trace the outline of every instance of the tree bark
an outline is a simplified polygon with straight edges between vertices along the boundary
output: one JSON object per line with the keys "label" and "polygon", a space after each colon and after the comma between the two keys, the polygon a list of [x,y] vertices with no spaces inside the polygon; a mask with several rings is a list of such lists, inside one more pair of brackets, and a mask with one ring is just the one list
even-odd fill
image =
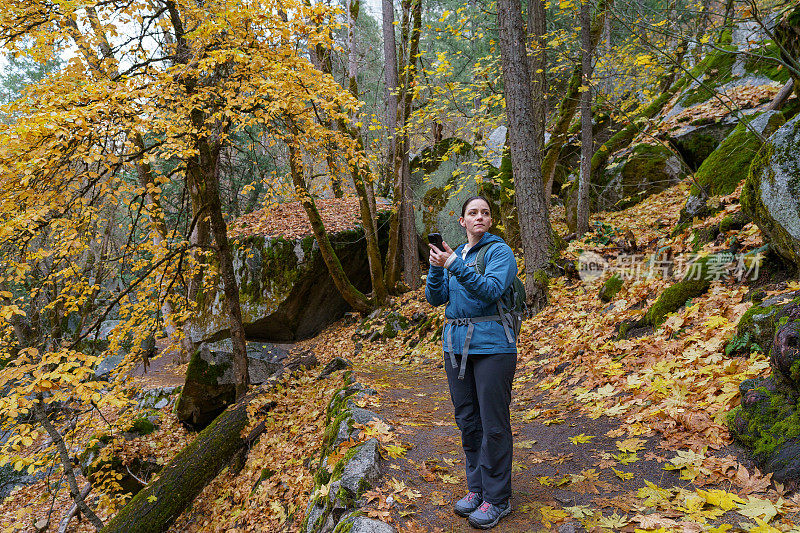
{"label": "tree bark", "polygon": [[145,533],[166,531],[202,490],[228,463],[229,459],[249,442],[240,436],[248,421],[247,406],[256,396],[252,394],[246,396],[222,413],[164,468],[157,479],[138,493],[103,529],[103,533],[125,533],[133,531]]}
{"label": "tree bark", "polygon": [[289,141],[289,156],[290,170],[293,183],[308,217],[315,237],[320,248],[320,252],[337,289],[350,306],[357,311],[363,313],[370,312],[374,307],[371,301],[350,282],[333,248],[313,199],[307,190],[304,178],[300,151],[296,138]]}
{"label": "tree bark", "polygon": [[[386,171],[390,178],[389,182],[394,190],[394,198],[395,206],[399,207],[400,196],[398,187],[397,142],[397,128],[399,79],[397,67],[397,55],[394,24],[394,8],[392,0],[382,0],[382,23],[385,69],[384,67],[387,95],[387,106],[388,152],[386,164]],[[385,269],[385,287],[394,287],[399,278],[400,265],[399,256],[399,234],[400,222],[399,209],[395,209],[391,216],[389,245],[386,258]]]}
{"label": "tree bark", "polygon": [[[360,212],[365,235],[367,253],[375,306],[381,306],[389,298],[384,281],[383,267],[378,242],[377,222],[371,200],[368,191],[369,169],[350,161],[352,179],[359,199]],[[360,0],[348,0],[348,34],[349,56],[348,60],[349,90],[354,97],[358,98],[357,66],[355,44],[355,28],[360,8]],[[348,129],[349,136],[356,142],[359,151],[363,151],[363,142],[360,129],[352,123]]]}
{"label": "tree bark", "polygon": [[416,82],[417,59],[421,33],[421,0],[411,0],[411,31],[409,41],[407,62],[403,77],[403,102],[401,116],[402,137],[401,152],[401,193],[402,197],[401,208],[401,232],[403,253],[404,281],[412,290],[420,287],[421,283],[417,234],[414,218],[413,207],[413,195],[410,184],[410,166],[409,155],[410,145],[408,132],[406,128],[412,110],[413,88]]}
{"label": "tree bark", "polygon": [[535,117],[526,49],[526,38],[521,12],[520,0],[499,0],[498,13],[502,70],[505,87],[506,111],[509,129],[511,164],[516,186],[515,197],[520,222],[526,270],[525,285],[527,298],[534,313],[543,308],[547,301],[547,276],[544,269],[549,263],[552,246],[551,226],[542,184],[540,148],[536,136]]}
{"label": "tree bark", "polygon": [[[578,106],[579,98],[579,90],[581,79],[581,66],[575,65],[564,97],[560,102],[555,125],[551,135],[551,139],[546,148],[543,164],[543,169],[545,198],[549,199],[551,195],[556,168],[561,151],[567,139],[569,128]],[[607,11],[605,1],[601,0],[598,6],[598,10],[591,24],[592,48],[596,47],[602,34]]]}
{"label": "tree bark", "polygon": [[581,0],[580,14],[582,58],[581,67],[582,72],[581,113],[581,149],[576,226],[576,231],[579,237],[589,230],[589,217],[588,194],[591,181],[591,159],[593,151],[591,101],[591,78],[592,70],[591,61],[593,52],[589,27],[590,19],[588,0]]}

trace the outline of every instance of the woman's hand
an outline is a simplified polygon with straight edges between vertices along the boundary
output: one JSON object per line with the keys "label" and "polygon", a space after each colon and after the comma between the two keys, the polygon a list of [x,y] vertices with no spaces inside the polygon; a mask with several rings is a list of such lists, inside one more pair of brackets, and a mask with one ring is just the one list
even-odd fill
{"label": "woman's hand", "polygon": [[444,267],[445,263],[453,252],[453,251],[446,242],[443,241],[443,246],[445,250],[443,251],[440,250],[432,244],[428,244],[430,250],[429,259],[429,263],[436,266]]}

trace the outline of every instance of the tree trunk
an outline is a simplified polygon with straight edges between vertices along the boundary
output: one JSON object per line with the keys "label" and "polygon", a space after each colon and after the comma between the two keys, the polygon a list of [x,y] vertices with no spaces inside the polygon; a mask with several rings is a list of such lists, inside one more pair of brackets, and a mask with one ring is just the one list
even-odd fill
{"label": "tree trunk", "polygon": [[255,395],[247,395],[222,413],[164,468],[157,479],[138,493],[103,529],[103,533],[125,533],[133,531],[144,533],[166,531],[210,481],[228,464],[230,458],[248,443],[240,436],[248,421],[247,407]]}
{"label": "tree trunk", "polygon": [[[549,142],[546,148],[542,170],[545,181],[544,185],[545,197],[549,199],[552,192],[553,182],[556,168],[561,151],[567,139],[569,128],[578,106],[581,81],[581,66],[576,66],[573,70],[564,98],[560,101],[556,122]],[[591,24],[591,30],[592,48],[596,47],[602,34],[607,13],[605,1],[601,0],[598,6],[598,10]]]}
{"label": "tree trunk", "polygon": [[501,59],[505,91],[506,110],[509,130],[512,168],[516,186],[515,198],[521,229],[526,270],[525,284],[527,298],[534,313],[543,308],[547,301],[547,276],[544,269],[549,263],[552,246],[551,227],[542,184],[541,159],[536,131],[525,35],[520,0],[499,0],[498,7]]}
{"label": "tree trunk", "polygon": [[[228,240],[226,223],[222,214],[219,192],[219,148],[215,146],[213,150],[206,141],[201,141],[201,160],[206,160],[208,166],[204,165],[204,180],[203,187],[212,230],[214,234],[221,278],[223,283],[223,291],[229,314],[230,334],[233,351],[233,369],[236,386],[236,399],[238,400],[244,396],[249,385],[248,363],[247,359],[245,335],[242,322],[238,283],[233,265],[232,251]],[[206,158],[202,155],[204,151],[208,152]]]}
{"label": "tree trunk", "polygon": [[320,252],[337,289],[350,306],[357,311],[363,313],[371,312],[373,305],[366,296],[357,289],[349,280],[331,244],[313,199],[307,190],[304,178],[301,157],[296,139],[292,139],[289,144],[289,160],[292,179],[295,189],[299,194],[301,203],[309,219],[315,237],[320,248]]}
{"label": "tree trunk", "polygon": [[[535,118],[534,122],[535,128],[535,134],[540,152],[545,147],[545,129],[547,110],[546,98],[547,88],[546,70],[547,66],[546,43],[546,15],[545,4],[543,0],[528,0],[529,64],[532,81],[532,94]],[[549,195],[545,195],[545,200],[549,202]]]}
{"label": "tree trunk", "polygon": [[[388,295],[384,280],[382,261],[378,244],[377,222],[373,208],[370,204],[374,199],[370,199],[367,189],[368,169],[360,166],[356,162],[351,162],[351,175],[359,200],[361,219],[365,234],[366,246],[375,306],[381,306],[388,299]],[[348,60],[349,90],[354,97],[358,98],[357,68],[355,44],[355,28],[360,8],[360,0],[348,0],[348,37],[349,55]],[[347,130],[351,138],[355,140],[360,151],[363,151],[363,142],[359,128],[352,123]]]}
{"label": "tree trunk", "polygon": [[[397,56],[394,25],[394,8],[392,0],[382,0],[382,24],[387,98],[388,153],[386,165],[386,171],[390,178],[389,182],[394,191],[394,205],[399,208],[399,202],[402,194],[397,186],[399,184],[397,158],[397,127],[399,80],[397,66]],[[391,215],[389,245],[386,258],[385,271],[385,287],[394,287],[399,278],[400,265],[399,256],[400,216],[399,209],[395,209]]]}
{"label": "tree trunk", "polygon": [[591,159],[593,151],[591,101],[591,80],[592,68],[591,64],[592,50],[589,26],[590,17],[588,0],[582,0],[580,10],[580,14],[582,57],[581,68],[582,72],[581,103],[581,149],[576,228],[577,236],[581,236],[589,230],[589,217],[588,194],[591,181]]}
{"label": "tree trunk", "polygon": [[407,62],[403,77],[403,103],[401,115],[401,127],[403,128],[401,150],[401,194],[402,198],[401,207],[401,231],[403,254],[404,281],[412,290],[419,288],[421,284],[417,235],[413,211],[413,195],[410,184],[409,137],[406,127],[412,110],[413,88],[415,84],[417,59],[421,33],[421,0],[411,0],[411,31],[409,41]]}

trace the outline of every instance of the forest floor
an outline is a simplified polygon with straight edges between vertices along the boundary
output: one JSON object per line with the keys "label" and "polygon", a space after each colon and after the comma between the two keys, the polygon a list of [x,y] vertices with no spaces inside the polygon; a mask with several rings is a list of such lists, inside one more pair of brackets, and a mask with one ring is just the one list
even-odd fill
{"label": "forest floor", "polygon": [[[611,275],[611,270],[590,281],[562,276],[551,281],[549,306],[522,325],[511,409],[514,446],[512,513],[494,530],[501,532],[542,531],[618,531],[749,532],[800,531],[800,495],[759,472],[741,447],[733,443],[725,425],[725,416],[739,401],[738,385],[743,379],[769,374],[768,358],[758,351],[747,357],[729,357],[723,352],[749,302],[753,282],[714,281],[707,293],[690,301],[656,330],[642,331],[638,337],[616,341],[616,330],[622,321],[640,317],[673,280],[633,272],[611,304],[598,299],[599,286]],[[452,505],[465,491],[463,454],[454,420],[435,326],[412,346],[419,333],[413,327],[390,339],[365,340],[363,325],[349,316],[295,347],[312,349],[322,365],[340,355],[353,363],[353,379],[378,391],[360,403],[386,418],[391,428],[378,421],[362,428],[360,440],[377,437],[383,442],[384,476],[365,496],[364,514],[390,522],[401,532],[455,532],[472,530],[465,520],[453,514]],[[318,368],[292,377],[263,400],[276,402],[268,417],[268,430],[250,451],[245,467],[236,475],[224,470],[177,520],[170,531],[297,531],[306,509],[325,423],[325,408],[333,392],[342,385],[341,372],[326,380],[317,380]],[[570,245],[565,254],[573,259],[588,249],[610,258],[623,253],[628,234],[635,236],[639,258],[669,244],[676,256],[692,253],[691,230],[670,238],[689,186],[682,184],[652,197],[629,210],[593,216],[595,231]],[[129,445],[169,461],[191,438],[167,407],[162,409],[160,430]],[[390,309],[407,317],[440,316],[443,310],[430,307],[421,288],[394,299]],[[183,370],[166,359],[138,378],[144,389],[179,383]],[[770,296],[800,289],[799,283],[764,271],[756,284]],[[59,516],[70,504],[64,486],[54,499],[41,497],[41,512]],[[759,229],[750,224],[735,235],[745,252],[763,245]],[[720,218],[739,209],[737,193],[721,201],[721,214],[695,223],[695,227],[719,223]],[[0,515],[13,512],[15,499],[36,498],[42,487],[34,484],[19,491],[0,506]],[[712,253],[728,246],[723,238],[703,246],[699,253]],[[89,523],[73,521],[68,531],[90,531]],[[557,232],[564,235],[563,215],[555,214]],[[114,512],[111,506],[98,509],[105,520]],[[348,441],[333,455],[340,456],[356,442]],[[372,327],[382,328],[379,318]]]}

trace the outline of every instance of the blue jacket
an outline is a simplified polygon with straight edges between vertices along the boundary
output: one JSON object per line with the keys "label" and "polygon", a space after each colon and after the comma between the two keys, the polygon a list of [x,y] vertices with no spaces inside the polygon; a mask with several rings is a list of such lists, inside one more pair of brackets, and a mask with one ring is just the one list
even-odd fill
{"label": "blue jacket", "polygon": [[[467,252],[466,258],[462,260],[461,255],[464,245],[459,246],[454,252],[456,256],[448,268],[450,276],[443,267],[431,265],[428,272],[425,293],[427,301],[434,306],[446,304],[445,315],[447,319],[497,315],[496,303],[511,284],[517,274],[517,264],[512,250],[500,237],[486,232],[476,245]],[[495,321],[475,323],[468,354],[516,353],[516,344],[508,342],[502,323]],[[446,325],[443,331],[443,350],[447,353],[446,342],[448,329],[453,328],[453,351],[457,354],[462,354],[467,326]],[[484,260],[485,270],[484,275],[479,275],[475,268],[478,250],[492,243],[496,243],[486,253]]]}

